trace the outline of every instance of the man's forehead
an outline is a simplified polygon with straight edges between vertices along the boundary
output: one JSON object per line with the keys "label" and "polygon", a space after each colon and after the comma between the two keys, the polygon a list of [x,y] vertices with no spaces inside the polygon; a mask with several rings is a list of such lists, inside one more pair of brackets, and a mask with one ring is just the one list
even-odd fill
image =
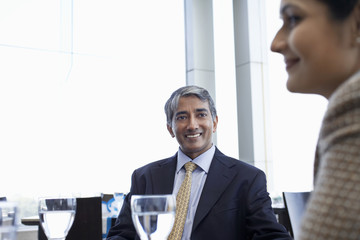
{"label": "man's forehead", "polygon": [[203,105],[204,104],[208,106],[209,106],[209,101],[206,99],[202,99],[199,97],[195,95],[188,95],[186,96],[182,96],[179,98],[178,105],[179,105],[184,102],[193,101],[197,102]]}

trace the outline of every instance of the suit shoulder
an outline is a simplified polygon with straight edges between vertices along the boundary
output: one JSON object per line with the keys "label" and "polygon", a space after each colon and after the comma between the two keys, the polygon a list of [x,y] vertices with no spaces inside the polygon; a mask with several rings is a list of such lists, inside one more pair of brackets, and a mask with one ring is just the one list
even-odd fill
{"label": "suit shoulder", "polygon": [[329,100],[328,107],[327,111],[325,115],[325,119],[333,119],[334,117],[338,117],[342,115],[350,112],[354,112],[355,110],[360,108],[360,72],[359,72],[341,84],[335,91],[332,95]]}
{"label": "suit shoulder", "polygon": [[170,157],[155,161],[149,163],[143,166],[136,169],[135,172],[139,173],[140,174],[149,171],[150,169],[157,168],[163,165],[170,164],[171,164],[176,157],[176,155],[171,157]]}
{"label": "suit shoulder", "polygon": [[258,173],[260,172],[263,173],[263,171],[255,166],[242,160],[233,159],[235,160],[238,167],[247,170],[245,171],[250,171]]}
{"label": "suit shoulder", "polygon": [[360,131],[360,72],[359,72],[346,81],[341,85],[338,88],[329,99],[328,107],[325,113],[320,131],[319,142],[319,150],[321,154],[328,149],[328,147],[340,142],[350,137],[354,137],[358,138]]}
{"label": "suit shoulder", "polygon": [[262,170],[242,160],[237,159],[226,155],[221,152],[218,150],[214,157],[216,157],[225,164],[232,168],[236,168],[243,171],[251,172],[256,173],[263,172]]}

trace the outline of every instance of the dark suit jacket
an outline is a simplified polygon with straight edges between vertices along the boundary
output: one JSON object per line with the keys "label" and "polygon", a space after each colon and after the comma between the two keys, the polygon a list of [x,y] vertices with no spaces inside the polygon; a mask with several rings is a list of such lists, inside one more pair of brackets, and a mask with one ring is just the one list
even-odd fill
{"label": "dark suit jacket", "polygon": [[[216,149],[200,199],[194,219],[191,240],[212,240],[273,239],[291,239],[284,227],[278,223],[271,207],[271,200],[267,192],[265,174],[260,170],[250,165],[235,159],[226,156]],[[132,178],[132,184],[130,192],[125,199],[123,207],[115,224],[110,230],[107,239],[108,240],[139,239],[132,222],[130,206],[130,201],[131,195],[144,194],[171,194],[173,189],[174,179],[177,161],[177,155],[166,159],[151,163],[134,171]]]}

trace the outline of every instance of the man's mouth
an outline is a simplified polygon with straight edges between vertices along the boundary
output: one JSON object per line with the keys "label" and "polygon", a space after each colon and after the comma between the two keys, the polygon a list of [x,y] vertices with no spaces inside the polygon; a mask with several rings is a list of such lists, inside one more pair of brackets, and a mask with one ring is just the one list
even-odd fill
{"label": "man's mouth", "polygon": [[186,135],[187,138],[196,138],[200,136],[202,134],[198,133],[196,134],[190,135]]}

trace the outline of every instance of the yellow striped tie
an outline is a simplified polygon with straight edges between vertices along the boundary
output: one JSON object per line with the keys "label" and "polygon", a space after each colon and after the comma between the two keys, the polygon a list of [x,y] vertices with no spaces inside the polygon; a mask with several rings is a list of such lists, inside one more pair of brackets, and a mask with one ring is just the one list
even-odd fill
{"label": "yellow striped tie", "polygon": [[168,238],[168,240],[179,240],[181,239],[187,214],[191,189],[191,184],[192,172],[196,169],[197,165],[193,162],[189,162],[185,164],[186,174],[185,178],[182,183],[177,195],[176,200],[176,213],[174,225],[172,230]]}

